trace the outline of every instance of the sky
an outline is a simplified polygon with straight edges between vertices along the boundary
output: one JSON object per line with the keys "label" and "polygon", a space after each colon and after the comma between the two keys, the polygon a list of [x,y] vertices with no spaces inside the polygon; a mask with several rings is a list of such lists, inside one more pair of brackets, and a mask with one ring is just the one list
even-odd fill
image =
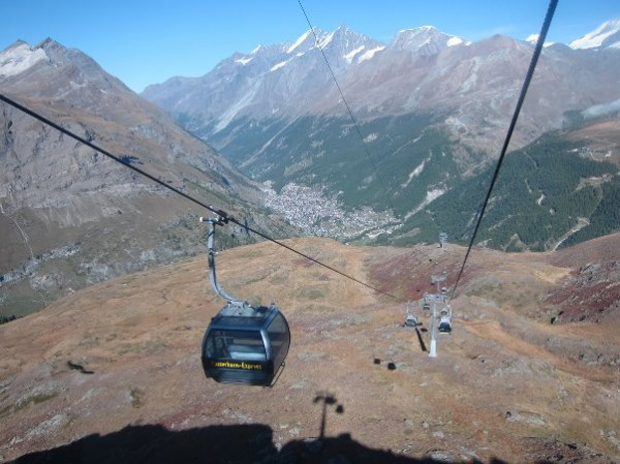
{"label": "sky", "polygon": [[[20,39],[34,46],[49,36],[69,48],[77,48],[94,58],[106,71],[117,77],[136,92],[141,92],[147,85],[160,83],[174,76],[198,77],[205,74],[235,52],[248,53],[258,45],[294,41],[309,28],[297,0],[231,0],[227,1],[119,0],[94,1],[86,0],[62,0],[55,2],[44,0],[16,1],[0,0],[0,51]],[[444,32],[475,41],[500,33],[522,40],[540,30],[548,5],[548,0],[423,0],[301,0],[313,25],[331,31],[341,25],[387,43],[401,30],[423,25],[433,25]],[[547,40],[555,42],[567,43],[594,29],[609,19],[620,18],[620,0],[560,0]]]}

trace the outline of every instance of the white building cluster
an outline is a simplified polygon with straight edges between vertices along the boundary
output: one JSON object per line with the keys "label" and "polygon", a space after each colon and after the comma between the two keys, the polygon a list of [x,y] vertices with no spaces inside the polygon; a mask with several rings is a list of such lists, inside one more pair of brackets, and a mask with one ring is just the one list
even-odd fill
{"label": "white building cluster", "polygon": [[300,228],[308,235],[341,239],[352,239],[366,236],[373,238],[383,233],[392,233],[396,219],[389,213],[377,213],[369,207],[352,211],[346,211],[338,198],[327,196],[322,188],[299,185],[292,183],[286,184],[278,195],[272,188],[270,182],[265,182],[266,199],[265,205],[286,218],[291,224]]}

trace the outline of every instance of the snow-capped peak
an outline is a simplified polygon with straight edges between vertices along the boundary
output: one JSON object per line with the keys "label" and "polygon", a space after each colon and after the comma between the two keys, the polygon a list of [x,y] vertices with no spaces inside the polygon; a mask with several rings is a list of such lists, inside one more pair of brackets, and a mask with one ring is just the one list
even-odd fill
{"label": "snow-capped peak", "polygon": [[594,30],[586,34],[582,37],[571,42],[569,46],[574,49],[610,48],[620,48],[620,18],[618,18],[604,23]]}
{"label": "snow-capped peak", "polygon": [[398,50],[405,50],[430,55],[437,53],[446,48],[464,44],[464,40],[459,37],[443,33],[433,26],[426,25],[410,29],[403,29],[398,33],[391,43],[391,47]]}
{"label": "snow-capped peak", "polygon": [[[528,36],[525,40],[527,42],[533,45],[536,45],[540,35],[539,33],[533,33]],[[554,42],[545,41],[543,47],[548,47],[555,44],[554,43]]]}
{"label": "snow-capped peak", "polygon": [[532,33],[534,34],[530,34],[525,40],[527,42],[532,43],[530,44],[535,44],[538,40],[540,34],[538,33]]}
{"label": "snow-capped peak", "polygon": [[286,49],[286,53],[289,54],[298,49],[303,49],[298,51],[304,52],[314,47],[315,45],[315,36],[318,41],[320,46],[325,46],[329,41],[324,44],[325,41],[331,36],[335,33],[327,33],[323,31],[318,27],[315,26],[313,29],[310,29],[303,34],[291,45]]}
{"label": "snow-capped peak", "polygon": [[362,53],[381,44],[380,43],[364,35],[351,30],[347,26],[341,25],[331,32],[324,31],[317,27],[307,31],[298,38],[295,42],[285,45],[282,50],[289,55],[303,53],[316,48],[323,50],[332,49],[338,53],[349,64],[353,64],[358,60]]}
{"label": "snow-capped peak", "polygon": [[250,55],[253,55],[259,52],[263,47],[263,45],[259,44],[258,46],[253,49],[250,53]]}
{"label": "snow-capped peak", "polygon": [[34,48],[22,41],[19,41],[1,52],[0,53],[0,76],[13,76],[21,73],[30,68],[38,62],[42,60],[50,60],[46,53],[42,48]]}
{"label": "snow-capped peak", "polygon": [[434,30],[437,31],[437,30],[434,26],[428,25],[422,25],[424,26],[420,26],[413,28],[409,28],[400,30],[398,34],[402,33],[413,32],[417,33]]}

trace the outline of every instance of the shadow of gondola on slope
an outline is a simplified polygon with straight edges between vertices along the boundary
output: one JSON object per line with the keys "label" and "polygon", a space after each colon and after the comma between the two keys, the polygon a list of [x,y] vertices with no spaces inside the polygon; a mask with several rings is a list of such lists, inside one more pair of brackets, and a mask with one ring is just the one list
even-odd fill
{"label": "shadow of gondola on slope", "polygon": [[[209,426],[177,431],[171,431],[160,425],[129,426],[107,435],[94,434],[53,449],[29,453],[11,461],[16,464],[48,464],[55,463],[76,464],[80,463],[99,464],[129,464],[144,463],[152,464],[175,463],[243,464],[328,463],[364,463],[420,464],[445,463],[450,461],[428,458],[414,458],[396,454],[388,450],[374,449],[367,447],[352,439],[348,433],[320,440],[320,446],[316,446],[317,440],[293,440],[278,450],[273,441],[273,430],[268,426],[260,424]],[[501,460],[492,460],[490,464],[502,464]]]}

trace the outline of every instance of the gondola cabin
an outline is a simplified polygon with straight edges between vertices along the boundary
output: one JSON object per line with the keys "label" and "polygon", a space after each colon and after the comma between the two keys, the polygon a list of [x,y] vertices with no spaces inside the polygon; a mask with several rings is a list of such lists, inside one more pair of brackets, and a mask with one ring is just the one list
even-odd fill
{"label": "gondola cabin", "polygon": [[283,366],[290,345],[290,331],[287,321],[275,305],[268,307],[253,307],[247,304],[228,304],[211,321],[204,336],[202,350],[202,363],[206,376],[218,382],[248,385],[271,386],[274,382]]}
{"label": "gondola cabin", "polygon": [[273,303],[268,307],[261,306],[256,307],[230,296],[219,284],[216,273],[214,239],[216,225],[223,225],[229,221],[225,215],[212,218],[200,218],[201,222],[206,222],[210,224],[207,240],[209,279],[216,293],[228,302],[212,319],[205,333],[202,344],[201,357],[204,371],[207,377],[221,383],[230,383],[246,385],[273,386],[284,366],[290,343],[290,332],[288,324],[282,313]]}
{"label": "gondola cabin", "polygon": [[451,314],[451,310],[449,311],[445,309],[440,312],[440,320],[438,329],[440,333],[449,334],[452,332]]}
{"label": "gondola cabin", "polygon": [[405,321],[405,326],[408,327],[417,327],[418,323],[417,318],[412,314],[408,314]]}

